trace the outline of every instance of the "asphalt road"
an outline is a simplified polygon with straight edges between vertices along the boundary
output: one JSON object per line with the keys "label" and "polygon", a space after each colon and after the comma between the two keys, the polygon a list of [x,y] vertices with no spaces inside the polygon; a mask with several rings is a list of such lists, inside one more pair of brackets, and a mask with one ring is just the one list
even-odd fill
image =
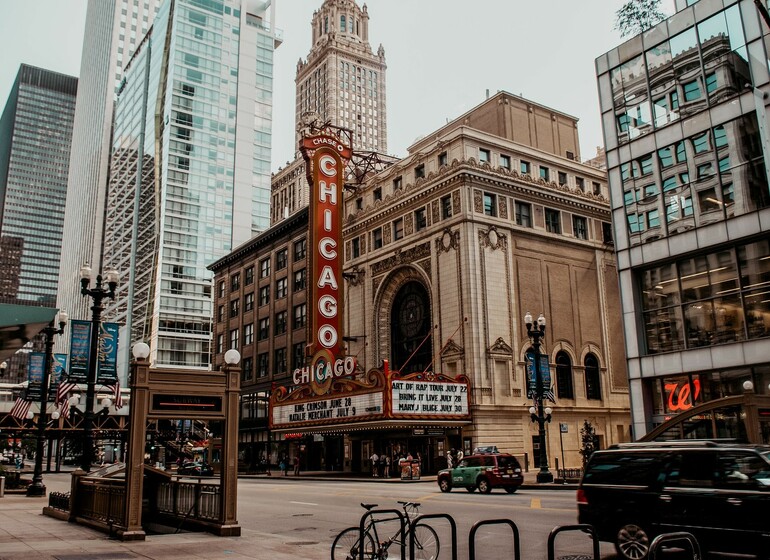
{"label": "asphalt road", "polygon": [[[547,556],[547,538],[553,527],[578,523],[574,491],[520,490],[512,496],[498,489],[487,495],[458,490],[443,495],[434,483],[374,483],[350,481],[289,480],[274,476],[270,479],[239,479],[239,521],[244,532],[253,531],[285,536],[286,542],[301,543],[305,558],[327,558],[334,537],[344,528],[358,524],[364,511],[360,502],[379,504],[379,508],[389,509],[398,507],[397,500],[420,502],[422,514],[450,514],[457,524],[458,558],[468,558],[469,532],[474,523],[483,520],[510,519],[518,526],[522,560],[545,560]],[[476,558],[513,558],[514,540],[511,528],[503,525],[480,527],[476,537]],[[555,557],[592,556],[592,546],[588,536],[580,532],[560,533],[555,542]],[[447,521],[438,519],[429,521],[439,534],[442,549],[440,559],[451,559],[451,532]],[[602,543],[602,558],[615,558],[614,550],[610,544]],[[380,534],[383,539],[396,531],[396,525],[384,524]],[[391,558],[399,558],[399,550],[390,548]]]}

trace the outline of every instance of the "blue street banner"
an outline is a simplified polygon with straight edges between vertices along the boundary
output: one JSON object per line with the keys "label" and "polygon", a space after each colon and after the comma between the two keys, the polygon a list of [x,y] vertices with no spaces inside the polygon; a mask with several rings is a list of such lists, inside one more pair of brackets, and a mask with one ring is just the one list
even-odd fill
{"label": "blue street banner", "polygon": [[[537,395],[537,373],[534,364],[534,352],[527,352],[525,355],[525,365],[527,381],[527,398],[534,399]],[[546,392],[551,388],[551,377],[548,356],[540,354],[540,373],[542,380],[543,391]]]}
{"label": "blue street banner", "polygon": [[119,329],[119,325],[115,323],[102,323],[99,342],[98,383],[107,386],[115,385],[117,381],[118,335]]}
{"label": "blue street banner", "polygon": [[29,353],[28,372],[28,377],[27,400],[38,401],[41,396],[45,359],[45,354],[38,352]]}
{"label": "blue street banner", "polygon": [[49,401],[55,402],[56,395],[59,384],[61,383],[64,376],[67,375],[67,370],[68,354],[57,354],[59,353],[53,355],[54,359],[54,369],[49,390]]}
{"label": "blue street banner", "polygon": [[70,320],[70,326],[71,336],[70,359],[69,381],[75,383],[86,383],[88,375],[89,356],[91,335],[91,322],[82,320]]}

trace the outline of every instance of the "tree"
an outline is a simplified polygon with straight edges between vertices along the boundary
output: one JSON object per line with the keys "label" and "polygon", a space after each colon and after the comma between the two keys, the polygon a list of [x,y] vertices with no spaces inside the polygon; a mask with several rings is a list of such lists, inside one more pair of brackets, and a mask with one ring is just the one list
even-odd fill
{"label": "tree", "polygon": [[616,21],[614,29],[619,30],[622,37],[630,36],[636,35],[650,28],[665,19],[665,14],[661,11],[660,6],[661,0],[630,0],[616,12]]}
{"label": "tree", "polygon": [[583,467],[584,469],[590,457],[596,449],[596,435],[595,430],[591,423],[587,420],[585,420],[580,432],[581,436],[581,446],[580,453],[583,459]]}

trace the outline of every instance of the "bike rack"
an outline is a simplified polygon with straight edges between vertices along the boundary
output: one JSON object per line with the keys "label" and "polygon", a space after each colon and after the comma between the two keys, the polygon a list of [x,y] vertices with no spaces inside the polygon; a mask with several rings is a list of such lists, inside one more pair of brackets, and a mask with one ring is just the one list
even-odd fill
{"label": "bike rack", "polygon": [[[405,557],[406,547],[404,536],[407,522],[404,514],[401,510],[395,509],[372,509],[362,515],[359,526],[359,532],[361,543],[363,543],[363,539],[365,532],[366,519],[376,514],[385,514],[394,513],[397,517],[400,523],[401,558]],[[361,546],[359,552],[359,560],[364,560],[364,546]],[[372,519],[373,524],[379,522],[391,521],[391,519],[381,520]],[[381,543],[375,543],[375,546],[379,547]]]}
{"label": "bike rack", "polygon": [[692,534],[685,532],[675,532],[658,535],[651,543],[649,551],[649,560],[655,560],[658,556],[658,552],[662,547],[663,543],[675,541],[686,541],[690,546],[693,560],[701,560],[702,556],[699,544],[696,539]]}
{"label": "bike rack", "polygon": [[480,527],[486,525],[501,524],[508,525],[512,530],[514,538],[514,560],[520,560],[521,556],[519,530],[515,523],[509,519],[494,519],[490,520],[481,520],[474,524],[471,529],[469,535],[469,560],[475,560],[476,556],[475,538],[477,532]]}
{"label": "bike rack", "polygon": [[409,546],[409,559],[413,560],[415,552],[414,532],[414,528],[424,520],[427,519],[444,519],[449,522],[451,530],[451,544],[452,560],[457,560],[457,527],[455,521],[451,515],[442,513],[438,513],[436,514],[428,514],[420,515],[412,520],[410,523],[412,530],[410,531]]}
{"label": "bike rack", "polygon": [[600,545],[593,526],[586,524],[578,524],[574,525],[568,525],[556,527],[550,532],[547,543],[548,549],[548,560],[555,560],[555,538],[559,533],[569,531],[581,531],[587,533],[591,536],[593,545],[593,556],[594,560],[600,560]]}

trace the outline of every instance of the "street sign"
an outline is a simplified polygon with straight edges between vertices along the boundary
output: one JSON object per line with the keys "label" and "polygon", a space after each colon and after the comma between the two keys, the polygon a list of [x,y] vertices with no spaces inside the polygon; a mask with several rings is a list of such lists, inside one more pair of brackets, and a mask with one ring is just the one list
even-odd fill
{"label": "street sign", "polygon": [[568,423],[564,422],[562,422],[558,425],[560,425],[560,433],[568,433]]}

